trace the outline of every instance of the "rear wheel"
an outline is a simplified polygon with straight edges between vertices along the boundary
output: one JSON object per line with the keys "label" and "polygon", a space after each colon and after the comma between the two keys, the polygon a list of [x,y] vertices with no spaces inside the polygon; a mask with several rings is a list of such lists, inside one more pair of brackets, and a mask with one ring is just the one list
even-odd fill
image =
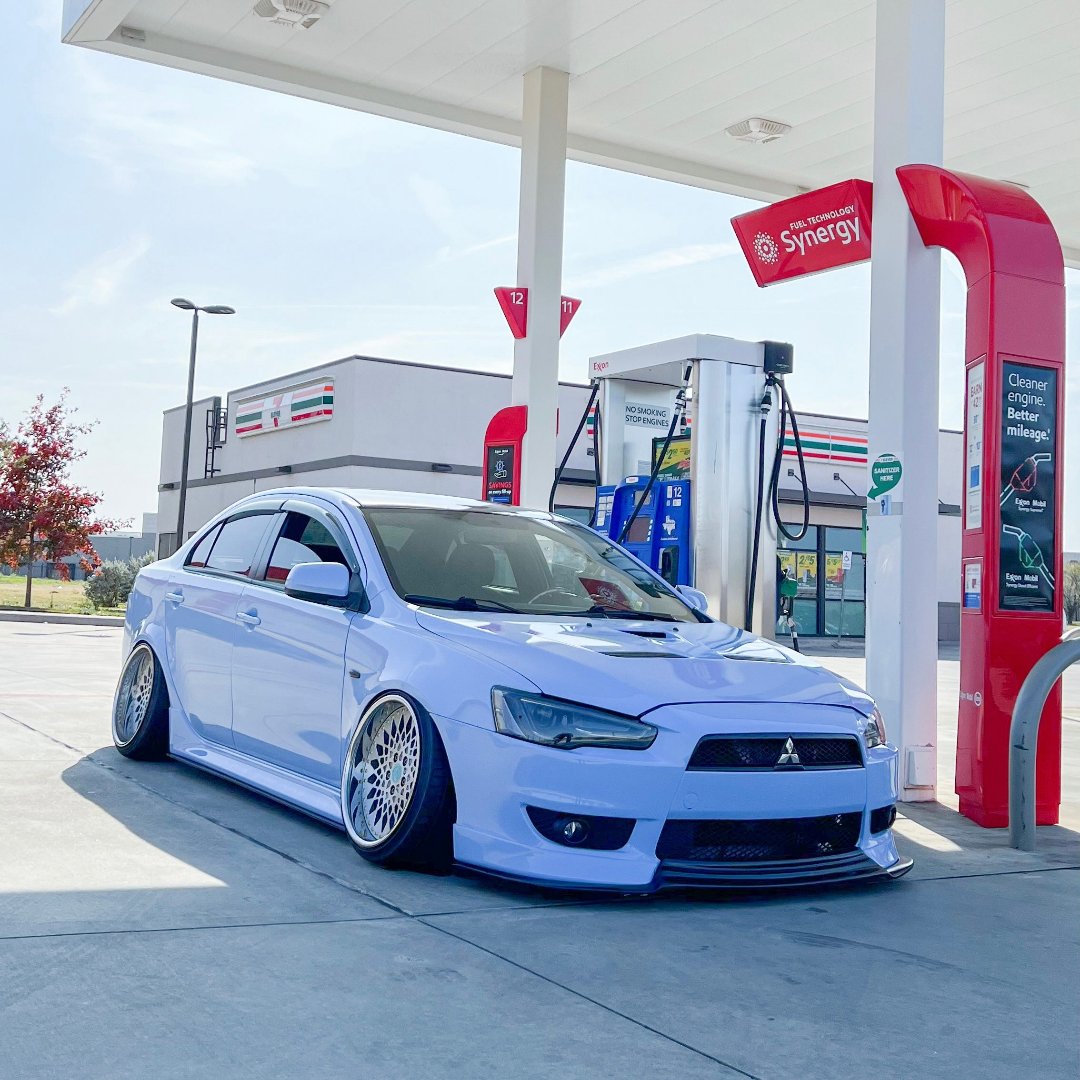
{"label": "rear wheel", "polygon": [[351,841],[363,858],[386,866],[411,866],[446,871],[452,862],[453,791],[448,761],[434,722],[419,703],[402,694],[390,694],[376,700],[364,714],[350,742],[344,762],[341,797],[344,822]]}
{"label": "rear wheel", "polygon": [[158,760],[168,756],[168,696],[160,666],[152,649],[142,642],[130,653],[121,673],[113,703],[112,728],[114,744],[121,754],[135,759]]}

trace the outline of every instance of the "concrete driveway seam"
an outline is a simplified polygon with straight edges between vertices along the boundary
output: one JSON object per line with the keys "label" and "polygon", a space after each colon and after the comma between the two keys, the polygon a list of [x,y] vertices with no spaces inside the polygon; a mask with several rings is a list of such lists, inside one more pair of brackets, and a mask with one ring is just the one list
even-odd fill
{"label": "concrete driveway seam", "polygon": [[517,969],[596,1007],[612,1015],[720,1066],[732,1075],[752,1080],[765,1080],[758,1075],[748,1072],[642,1021],[599,1000],[541,973],[526,965],[507,957],[472,940],[428,921],[429,916],[417,916],[414,920],[457,941],[480,951]]}

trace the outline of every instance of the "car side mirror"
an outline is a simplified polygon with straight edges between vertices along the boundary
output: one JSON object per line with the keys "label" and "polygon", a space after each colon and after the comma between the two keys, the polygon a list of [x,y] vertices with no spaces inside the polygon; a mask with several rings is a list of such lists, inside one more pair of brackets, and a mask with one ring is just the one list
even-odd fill
{"label": "car side mirror", "polygon": [[290,570],[285,582],[286,595],[299,599],[320,602],[338,602],[346,600],[350,594],[351,584],[351,574],[349,568],[337,562],[311,562],[295,564]]}
{"label": "car side mirror", "polygon": [[707,613],[708,601],[706,595],[701,591],[686,585],[680,585],[676,587],[683,600],[693,609],[703,614]]}

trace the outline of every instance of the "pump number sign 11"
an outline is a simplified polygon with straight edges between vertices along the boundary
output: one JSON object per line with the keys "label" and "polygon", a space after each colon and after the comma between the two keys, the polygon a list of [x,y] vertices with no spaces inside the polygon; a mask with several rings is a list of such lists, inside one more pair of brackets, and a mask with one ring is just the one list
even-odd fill
{"label": "pump number sign 11", "polygon": [[1057,370],[1005,360],[1003,367],[1001,416],[1001,448],[999,604],[1002,611],[1053,611],[1055,607],[1054,569],[1056,565],[1055,448],[1057,444]]}

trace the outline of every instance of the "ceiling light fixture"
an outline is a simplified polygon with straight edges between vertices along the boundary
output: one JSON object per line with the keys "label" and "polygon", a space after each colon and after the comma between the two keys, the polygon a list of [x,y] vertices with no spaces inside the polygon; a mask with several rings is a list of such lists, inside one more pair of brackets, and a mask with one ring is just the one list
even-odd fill
{"label": "ceiling light fixture", "polygon": [[730,126],[725,129],[727,134],[733,138],[748,142],[760,144],[771,142],[788,133],[791,129],[791,125],[758,117],[752,117]]}
{"label": "ceiling light fixture", "polygon": [[324,0],[255,0],[253,8],[254,14],[274,24],[288,28],[310,28],[329,11],[330,5]]}

